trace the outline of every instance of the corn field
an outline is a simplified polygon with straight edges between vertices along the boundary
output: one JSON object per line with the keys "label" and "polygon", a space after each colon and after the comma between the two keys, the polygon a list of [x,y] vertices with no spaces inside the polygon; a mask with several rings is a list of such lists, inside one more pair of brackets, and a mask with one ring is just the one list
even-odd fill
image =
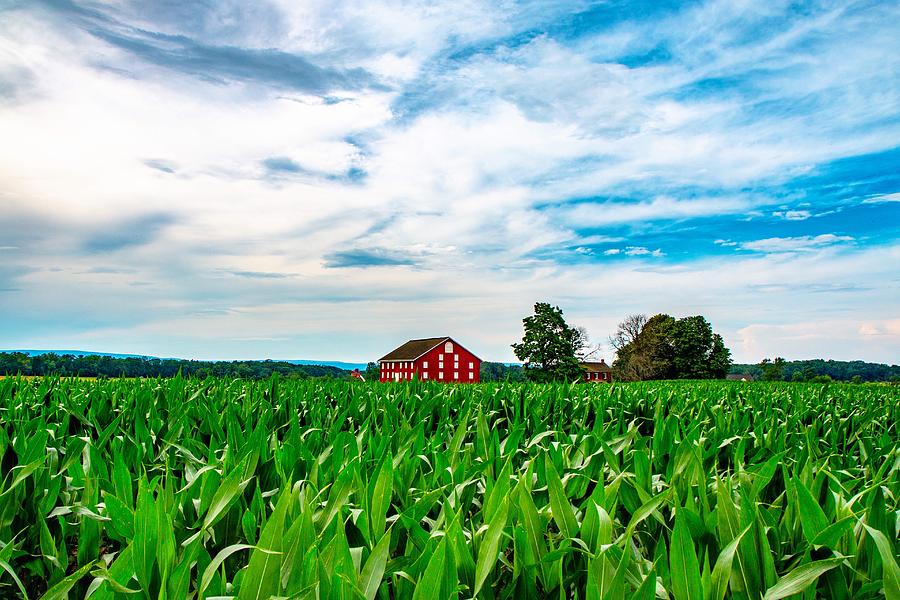
{"label": "corn field", "polygon": [[897,423],[900,416],[900,387],[882,386],[698,382],[664,382],[606,385],[489,384],[466,386],[299,381],[194,380],[178,378],[153,380],[4,379],[0,388],[0,597],[121,599],[280,598],[357,599],[531,598],[720,600],[724,598],[777,600],[781,598],[900,599],[900,570],[897,563],[900,472]]}

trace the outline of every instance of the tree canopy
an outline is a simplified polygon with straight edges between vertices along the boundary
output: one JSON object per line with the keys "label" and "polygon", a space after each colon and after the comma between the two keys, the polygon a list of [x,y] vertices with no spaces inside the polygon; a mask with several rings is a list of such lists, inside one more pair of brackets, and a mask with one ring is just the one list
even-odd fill
{"label": "tree canopy", "polygon": [[582,376],[582,370],[579,364],[579,355],[586,343],[584,330],[567,324],[559,307],[544,303],[535,303],[534,314],[523,319],[524,335],[521,343],[511,344],[518,359],[524,363],[524,371],[528,380],[539,382],[579,380]]}
{"label": "tree canopy", "polygon": [[613,365],[614,377],[619,380],[684,379],[704,379],[725,378],[731,363],[731,355],[721,336],[713,331],[711,326],[703,316],[694,316],[677,319],[667,314],[658,314],[648,319],[642,315],[631,315],[621,324],[611,341],[617,350],[617,358]]}

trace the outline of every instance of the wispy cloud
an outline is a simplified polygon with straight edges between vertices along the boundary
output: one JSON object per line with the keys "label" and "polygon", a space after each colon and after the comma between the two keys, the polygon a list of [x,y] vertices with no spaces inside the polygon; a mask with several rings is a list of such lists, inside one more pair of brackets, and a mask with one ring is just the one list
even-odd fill
{"label": "wispy cloud", "polygon": [[812,213],[807,210],[788,210],[784,211],[776,211],[772,213],[773,216],[785,219],[791,221],[802,221],[811,217]]}
{"label": "wispy cloud", "polygon": [[891,202],[900,202],[900,192],[897,193],[887,194],[865,199],[863,202],[865,204],[875,204]]}
{"label": "wispy cloud", "polygon": [[770,253],[793,252],[808,252],[817,250],[823,247],[851,242],[855,239],[849,236],[830,234],[822,234],[814,236],[803,236],[780,238],[776,237],[741,243],[740,247],[747,250]]}
{"label": "wispy cloud", "polygon": [[105,224],[102,228],[98,228],[84,241],[83,248],[89,253],[104,253],[113,252],[127,248],[146,244],[154,240],[162,231],[166,227],[172,224],[175,220],[173,216],[168,214],[149,214]]}

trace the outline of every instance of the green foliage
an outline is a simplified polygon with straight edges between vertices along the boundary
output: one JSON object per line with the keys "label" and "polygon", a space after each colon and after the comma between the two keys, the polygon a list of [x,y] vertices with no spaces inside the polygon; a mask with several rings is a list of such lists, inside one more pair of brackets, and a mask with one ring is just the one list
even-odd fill
{"label": "green foliage", "polygon": [[725,377],[731,364],[730,352],[725,346],[721,336],[713,332],[711,326],[702,315],[676,319],[666,314],[659,314],[641,322],[640,331],[624,338],[621,334],[614,341],[618,342],[617,357],[613,365],[615,379],[623,381],[666,379],[720,379]]}
{"label": "green foliage", "polygon": [[523,319],[524,331],[523,341],[512,345],[516,357],[523,362],[526,377],[531,381],[540,382],[563,381],[578,381],[584,376],[577,356],[584,346],[584,334],[578,329],[567,324],[560,308],[546,303],[535,303],[533,315]]}
{"label": "green foliage", "polygon": [[[759,364],[760,374],[760,380],[765,381],[780,381],[784,379],[784,372],[785,358],[777,357],[773,360],[766,358]],[[811,378],[805,374],[804,374],[803,378],[797,378],[798,380],[805,381],[809,380]]]}
{"label": "green foliage", "polygon": [[501,382],[505,381],[514,382],[520,382],[525,381],[525,375],[522,366],[518,365],[509,365],[501,363],[482,361],[480,373],[480,382]]}
{"label": "green foliage", "polygon": [[640,598],[773,600],[778,598],[899,599],[900,573],[897,562],[900,388],[883,386],[707,382],[643,382],[608,386],[509,384],[450,386],[424,382],[388,384],[317,380],[138,379],[93,381],[52,378],[0,379],[0,597],[121,599],[162,598],[347,598],[373,600],[424,598]]}

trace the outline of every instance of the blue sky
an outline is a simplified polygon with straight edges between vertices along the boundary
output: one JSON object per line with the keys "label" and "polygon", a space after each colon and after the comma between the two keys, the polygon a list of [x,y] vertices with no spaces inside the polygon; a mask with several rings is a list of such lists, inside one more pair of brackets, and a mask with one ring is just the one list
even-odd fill
{"label": "blue sky", "polygon": [[0,1],[0,348],[67,348],[203,358],[308,358],[370,361],[408,338],[451,334],[485,359],[507,361],[534,301],[552,301],[600,345],[628,313],[704,314],[723,335],[739,363],[767,357],[859,359],[897,363],[900,350],[900,5],[887,2],[553,2],[365,2],[269,0],[260,2]]}

